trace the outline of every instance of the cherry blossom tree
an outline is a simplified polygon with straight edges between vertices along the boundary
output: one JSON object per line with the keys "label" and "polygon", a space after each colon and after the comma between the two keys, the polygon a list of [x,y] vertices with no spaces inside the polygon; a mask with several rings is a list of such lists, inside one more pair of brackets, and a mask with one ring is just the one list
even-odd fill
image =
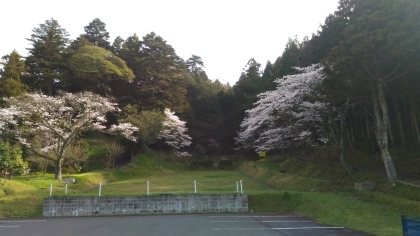
{"label": "cherry blossom tree", "polygon": [[180,120],[178,116],[175,115],[175,112],[171,112],[167,107],[164,111],[165,116],[165,120],[163,122],[163,130],[158,134],[158,139],[164,139],[166,144],[169,145],[177,156],[189,156],[188,152],[181,152],[180,149],[187,146],[191,145],[191,137],[186,133],[188,129],[185,126],[186,122]]}
{"label": "cherry blossom tree", "polygon": [[322,110],[326,108],[319,94],[315,93],[315,89],[323,80],[325,76],[320,65],[316,64],[305,68],[293,68],[300,73],[285,76],[274,81],[278,84],[276,91],[268,91],[258,95],[259,99],[255,104],[255,107],[246,111],[247,115],[240,125],[241,130],[235,139],[239,147],[238,149],[253,150],[257,152],[278,149],[296,147],[306,142],[312,145],[322,140],[320,136],[321,132]]}
{"label": "cherry blossom tree", "polygon": [[18,96],[5,99],[9,107],[0,109],[0,130],[9,132],[33,153],[40,157],[54,162],[55,168],[55,178],[61,180],[61,168],[67,152],[73,143],[77,140],[80,133],[89,130],[95,130],[115,135],[119,134],[131,140],[135,141],[133,134],[138,129],[129,123],[122,123],[118,125],[113,125],[109,128],[104,126],[106,113],[119,111],[117,104],[112,102],[108,99],[89,92],[84,92],[73,94],[64,92],[56,96],[49,96],[37,93]]}

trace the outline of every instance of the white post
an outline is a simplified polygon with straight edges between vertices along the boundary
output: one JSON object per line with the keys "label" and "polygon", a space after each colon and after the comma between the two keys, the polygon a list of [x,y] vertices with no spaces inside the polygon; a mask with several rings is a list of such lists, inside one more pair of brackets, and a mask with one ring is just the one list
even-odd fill
{"label": "white post", "polygon": [[52,182],[50,185],[50,198],[52,195]]}
{"label": "white post", "polygon": [[100,181],[99,190],[99,196],[101,196],[101,191],[102,185]]}
{"label": "white post", "polygon": [[149,195],[149,189],[150,189],[149,185],[149,181],[147,181],[147,195]]}
{"label": "white post", "polygon": [[65,195],[67,195],[68,185],[66,183],[65,188]]}
{"label": "white post", "polygon": [[240,184],[241,194],[243,194],[243,191],[242,180],[240,180]]}
{"label": "white post", "polygon": [[236,181],[236,191],[238,194],[239,190],[239,183],[240,182]]}
{"label": "white post", "polygon": [[196,180],[194,180],[194,193],[197,193],[196,182]]}

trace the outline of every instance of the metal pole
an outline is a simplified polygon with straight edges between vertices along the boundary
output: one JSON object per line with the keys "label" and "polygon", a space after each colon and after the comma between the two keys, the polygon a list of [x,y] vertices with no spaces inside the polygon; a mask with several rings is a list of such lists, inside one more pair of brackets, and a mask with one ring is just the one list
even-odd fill
{"label": "metal pole", "polygon": [[102,185],[100,181],[99,190],[99,196],[101,196],[101,191]]}
{"label": "metal pole", "polygon": [[52,182],[50,185],[50,198],[52,195]]}
{"label": "metal pole", "polygon": [[196,182],[196,180],[194,180],[194,193],[197,193]]}
{"label": "metal pole", "polygon": [[243,191],[242,180],[240,180],[240,184],[241,194],[243,194]]}
{"label": "metal pole", "polygon": [[149,185],[149,181],[147,181],[147,195],[149,195],[149,189],[150,189]]}
{"label": "metal pole", "polygon": [[67,195],[68,185],[66,183],[65,188],[65,195]]}
{"label": "metal pole", "polygon": [[239,183],[240,182],[236,181],[236,191],[238,194],[239,190]]}

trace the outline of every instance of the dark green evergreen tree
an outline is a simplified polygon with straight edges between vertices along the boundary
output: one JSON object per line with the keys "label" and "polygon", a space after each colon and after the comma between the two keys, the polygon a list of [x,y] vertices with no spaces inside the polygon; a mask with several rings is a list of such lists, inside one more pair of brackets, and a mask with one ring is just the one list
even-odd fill
{"label": "dark green evergreen tree", "polygon": [[375,128],[375,136],[390,182],[396,182],[397,174],[389,150],[389,138],[393,139],[391,120],[389,94],[393,89],[388,86],[389,83],[403,80],[409,74],[419,69],[420,36],[419,12],[420,6],[419,1],[407,0],[398,1],[388,0],[378,0],[366,1],[350,0],[341,2],[345,6],[341,9],[348,9],[352,13],[342,39],[336,47],[330,53],[326,64],[331,65],[338,75],[344,80],[349,80],[352,84],[361,86],[365,95],[371,99]]}
{"label": "dark green evergreen tree", "polygon": [[129,86],[125,92],[124,104],[137,104],[140,110],[145,110],[170,108],[180,114],[184,112],[188,109],[187,92],[187,85],[188,75],[185,64],[182,59],[177,56],[174,49],[161,37],[152,32],[143,37],[142,41],[135,35],[127,39],[117,53],[121,58],[127,62],[128,67],[132,69],[135,75],[134,83]]}
{"label": "dark green evergreen tree", "polygon": [[117,36],[114,40],[113,44],[112,45],[111,50],[115,55],[119,55],[117,54],[122,50],[122,46],[124,42],[124,39],[119,36]]}
{"label": "dark green evergreen tree", "polygon": [[64,87],[66,76],[66,65],[65,61],[66,47],[69,41],[68,37],[69,35],[66,30],[62,28],[56,19],[45,20],[45,23],[39,25],[39,27],[32,30],[31,38],[26,39],[30,42],[31,46],[28,50],[28,56],[25,62],[29,68],[27,76],[25,76],[24,81],[32,90],[42,91],[44,93],[51,95],[55,93],[57,89],[60,89]]}
{"label": "dark green evergreen tree", "polygon": [[201,57],[196,55],[192,55],[185,63],[187,68],[189,72],[193,72],[197,70],[200,71],[202,71],[202,67],[204,67],[204,65]]}
{"label": "dark green evergreen tree", "polygon": [[299,42],[297,38],[293,39],[289,38],[289,39],[281,56],[276,61],[273,67],[273,77],[276,78],[281,78],[284,76],[294,72],[294,71],[293,67],[298,66],[298,61],[300,53],[301,44]]}
{"label": "dark green evergreen tree", "polygon": [[99,19],[100,18],[95,18],[94,20],[90,22],[87,26],[84,27],[85,33],[79,36],[82,37],[86,39],[94,45],[100,47],[110,50],[111,49],[109,39],[110,38],[109,33],[106,29],[106,24]]}

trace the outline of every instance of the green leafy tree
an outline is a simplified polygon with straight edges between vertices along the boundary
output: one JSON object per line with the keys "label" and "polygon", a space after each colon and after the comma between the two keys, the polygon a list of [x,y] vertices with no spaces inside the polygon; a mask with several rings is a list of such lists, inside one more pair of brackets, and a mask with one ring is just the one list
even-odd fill
{"label": "green leafy tree", "polygon": [[124,122],[129,122],[138,128],[136,135],[137,142],[132,142],[128,143],[131,160],[134,161],[134,157],[138,152],[148,150],[149,146],[157,141],[157,137],[159,133],[163,128],[162,123],[165,117],[161,111],[157,111],[153,110],[147,111],[148,110],[139,111],[137,107],[132,105],[126,105],[123,110],[125,115],[126,116],[120,120]]}
{"label": "green leafy tree", "polygon": [[41,91],[52,96],[57,90],[62,88],[66,78],[66,67],[65,58],[66,48],[69,42],[67,31],[61,27],[57,20],[53,19],[44,21],[46,22],[38,25],[39,27],[32,30],[31,38],[26,39],[30,42],[31,46],[28,50],[28,56],[26,59],[26,63],[29,68],[28,75],[25,79],[24,82],[33,90]]}
{"label": "green leafy tree", "polygon": [[127,82],[132,82],[134,77],[133,72],[129,69],[124,61],[110,52],[102,48],[92,45],[85,45],[76,50],[72,56],[68,60],[68,66],[71,72],[72,78],[69,82],[71,85],[71,91],[75,92],[82,91],[92,91],[102,95],[106,95],[110,94],[111,88],[118,89],[118,86],[112,86],[113,81],[120,80]]}
{"label": "green leafy tree", "polygon": [[3,69],[0,72],[0,97],[8,97],[20,95],[28,90],[28,87],[21,82],[21,77],[26,73],[27,69],[24,62],[19,54],[15,50],[9,54],[2,57],[2,61],[0,64],[3,65]]}
{"label": "green leafy tree", "polygon": [[11,173],[12,172],[22,173],[23,171],[24,170],[28,168],[28,164],[22,157],[22,152],[21,148],[18,144],[12,145],[11,146],[9,142],[4,142],[0,140],[0,177],[3,176],[7,172]]}
{"label": "green leafy tree", "polygon": [[25,61],[21,59],[23,58],[16,52],[18,51],[14,50],[11,53],[6,55],[1,58],[3,62],[0,62],[1,65],[3,65],[3,69],[0,70],[0,78],[6,79],[6,78],[15,80],[20,81],[21,78],[27,70],[27,68],[25,64]]}

